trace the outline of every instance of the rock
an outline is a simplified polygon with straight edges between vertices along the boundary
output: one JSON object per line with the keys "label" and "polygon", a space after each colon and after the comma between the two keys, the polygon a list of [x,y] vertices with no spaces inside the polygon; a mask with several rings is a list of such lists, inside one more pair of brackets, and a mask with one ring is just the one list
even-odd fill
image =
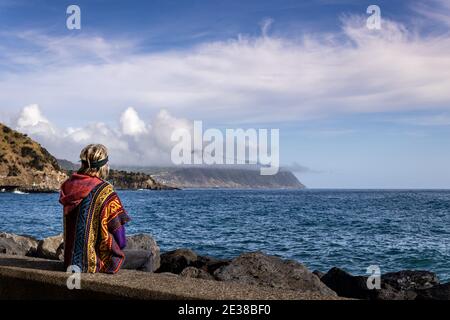
{"label": "rock", "polygon": [[361,299],[368,299],[372,298],[375,294],[373,290],[369,290],[367,286],[367,281],[368,277],[358,276],[354,276],[341,269],[334,267],[321,277],[321,281],[328,287],[337,293],[338,296],[343,297]]}
{"label": "rock", "polygon": [[370,299],[375,300],[415,300],[417,295],[415,291],[413,290],[398,290],[388,284],[383,284],[382,282],[380,290],[373,290],[373,296],[370,297]]}
{"label": "rock", "polygon": [[414,300],[417,296],[416,290],[429,288],[439,283],[437,276],[434,273],[426,271],[410,271],[408,270],[397,272],[388,273],[381,276],[381,289],[377,289],[369,290],[367,286],[367,281],[368,277],[364,276],[354,276],[338,268],[332,268],[329,272],[322,277],[321,281],[336,292],[339,296],[351,298],[377,300]]}
{"label": "rock", "polygon": [[36,256],[40,258],[55,260],[59,260],[64,261],[64,238],[62,234],[55,236],[46,238],[39,241],[37,248]]}
{"label": "rock", "polygon": [[173,251],[172,251],[161,254],[161,266],[157,272],[160,273],[164,272],[168,272],[176,274],[180,274],[184,269],[190,266],[194,266],[198,259],[197,254],[193,251],[189,249],[178,249]]}
{"label": "rock", "polygon": [[38,242],[37,240],[31,237],[18,235],[7,233],[2,232],[0,235],[0,253],[12,255],[27,256],[34,256],[36,253]]}
{"label": "rock", "polygon": [[127,237],[127,241],[126,250],[143,250],[152,252],[153,260],[153,270],[156,270],[160,268],[161,260],[160,249],[153,237],[147,234],[138,234],[136,235],[132,235]]}
{"label": "rock", "polygon": [[443,284],[437,285],[427,289],[418,290],[416,291],[417,295],[416,300],[450,300],[450,282]]}
{"label": "rock", "polygon": [[326,274],[318,270],[314,270],[313,273],[315,275],[320,279]]}
{"label": "rock", "polygon": [[318,278],[303,265],[295,261],[282,259],[274,256],[269,256],[261,252],[252,252],[243,254],[232,260],[230,264],[219,268],[213,273],[216,279],[222,281],[233,281],[253,285],[257,285],[275,288],[293,290],[304,292],[312,292],[330,296],[336,296],[336,293],[323,284]]}
{"label": "rock", "polygon": [[198,256],[197,261],[193,262],[195,267],[206,271],[212,275],[217,269],[223,266],[230,264],[231,260],[227,259],[217,259],[212,257],[206,256]]}
{"label": "rock", "polygon": [[199,256],[193,251],[189,249],[182,248],[176,250],[164,253],[161,256],[161,267],[157,272],[159,273],[168,272],[176,274],[180,274],[184,270],[189,267],[192,267],[203,271],[212,275],[214,271],[221,267],[230,263],[230,260],[222,259],[217,259],[212,257],[206,256]]}
{"label": "rock", "polygon": [[193,267],[186,267],[180,274],[180,276],[191,278],[195,278],[209,280],[215,280],[215,279],[211,274],[204,270]]}
{"label": "rock", "polygon": [[418,290],[427,289],[439,284],[439,280],[436,274],[432,272],[426,271],[419,271],[405,270],[403,271],[388,273],[382,276],[382,284],[388,285],[395,289],[399,291],[414,290]]}
{"label": "rock", "polygon": [[381,290],[376,290],[374,299],[381,300],[415,300],[417,297],[417,290],[427,289],[439,284],[439,280],[436,274],[431,272],[426,271],[404,270],[403,271],[387,273],[381,276]]}
{"label": "rock", "polygon": [[151,250],[156,246],[157,246],[156,242],[150,235],[146,234],[135,234],[137,235],[133,235],[127,236],[127,240],[126,249],[133,250]]}

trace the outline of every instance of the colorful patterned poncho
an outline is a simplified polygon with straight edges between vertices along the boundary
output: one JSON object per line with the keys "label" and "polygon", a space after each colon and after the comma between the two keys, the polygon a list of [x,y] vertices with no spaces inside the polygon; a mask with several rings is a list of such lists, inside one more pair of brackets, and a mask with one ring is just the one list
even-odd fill
{"label": "colorful patterned poncho", "polygon": [[115,237],[119,229],[123,229],[123,225],[130,220],[118,196],[111,185],[107,182],[97,178],[78,174],[73,174],[71,178],[62,185],[61,190],[60,201],[64,206],[64,236],[65,244],[64,257],[65,267],[78,266],[82,272],[97,273],[95,272],[115,273],[120,269],[125,257]]}

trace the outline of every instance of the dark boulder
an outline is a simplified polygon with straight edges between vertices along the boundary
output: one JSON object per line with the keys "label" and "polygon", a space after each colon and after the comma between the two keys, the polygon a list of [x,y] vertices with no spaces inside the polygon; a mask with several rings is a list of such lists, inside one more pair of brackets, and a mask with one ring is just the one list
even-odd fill
{"label": "dark boulder", "polygon": [[252,252],[243,254],[232,260],[230,264],[221,267],[214,272],[215,278],[220,281],[232,281],[246,284],[263,286],[281,289],[294,290],[304,292],[312,292],[330,296],[336,296],[336,293],[323,284],[318,278],[303,265],[293,260],[284,260],[275,256],[270,256],[260,252]]}
{"label": "dark boulder", "polygon": [[177,250],[166,252],[161,255],[161,263],[160,267],[157,271],[158,273],[167,272],[176,274],[180,274],[186,267],[194,266],[197,261],[198,257],[196,253],[189,249],[177,249]]}
{"label": "dark boulder", "polygon": [[417,295],[416,291],[429,288],[439,283],[437,276],[434,273],[426,271],[413,271],[407,270],[389,273],[381,276],[381,289],[369,289],[367,284],[368,276],[354,276],[338,268],[332,268],[329,272],[322,277],[321,281],[336,292],[339,296],[344,297],[360,299],[381,300],[415,300]]}
{"label": "dark boulder", "polygon": [[450,300],[450,282],[443,284],[437,285],[427,289],[418,290],[416,291],[417,295],[416,300]]}
{"label": "dark boulder", "polygon": [[231,260],[223,259],[219,259],[208,256],[201,256],[197,255],[193,250],[181,248],[173,251],[166,252],[161,255],[161,266],[159,270],[156,271],[160,273],[167,272],[176,274],[180,274],[185,268],[191,267],[202,270],[212,275],[217,269],[221,267],[229,264]]}
{"label": "dark boulder", "polygon": [[315,275],[320,279],[326,274],[318,270],[314,270],[313,273]]}
{"label": "dark boulder", "polygon": [[211,274],[212,274],[219,268],[226,265],[230,264],[231,260],[227,259],[219,259],[207,256],[198,256],[197,260],[193,263],[194,267],[204,270]]}
{"label": "dark boulder", "polygon": [[337,293],[338,296],[343,297],[361,299],[368,299],[373,298],[375,294],[373,290],[369,290],[367,286],[367,281],[368,277],[360,276],[354,276],[339,268],[334,267],[321,277],[321,281],[328,287]]}
{"label": "dark boulder", "polygon": [[386,283],[382,283],[381,285],[381,289],[377,290],[378,289],[372,290],[373,294],[374,295],[370,297],[370,299],[375,300],[415,300],[415,299],[417,295],[415,291],[413,290],[398,290]]}
{"label": "dark boulder", "polygon": [[387,273],[381,276],[381,290],[377,290],[376,293],[375,299],[380,300],[414,300],[417,296],[417,290],[427,289],[439,284],[439,280],[436,274],[428,271],[412,270],[403,270],[403,271]]}
{"label": "dark boulder", "polygon": [[426,271],[404,270],[405,271],[393,272],[384,274],[381,278],[382,280],[382,284],[388,285],[398,291],[415,290],[427,289],[439,284],[439,280],[436,274],[432,272]]}

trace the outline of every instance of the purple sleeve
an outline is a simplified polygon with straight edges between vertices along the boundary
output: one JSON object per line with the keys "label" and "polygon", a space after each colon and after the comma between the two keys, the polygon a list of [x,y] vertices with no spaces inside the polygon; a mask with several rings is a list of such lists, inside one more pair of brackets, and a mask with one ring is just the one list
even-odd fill
{"label": "purple sleeve", "polygon": [[126,242],[127,244],[125,232],[125,228],[122,224],[122,226],[115,230],[113,233],[114,238],[120,249],[122,249],[126,247]]}

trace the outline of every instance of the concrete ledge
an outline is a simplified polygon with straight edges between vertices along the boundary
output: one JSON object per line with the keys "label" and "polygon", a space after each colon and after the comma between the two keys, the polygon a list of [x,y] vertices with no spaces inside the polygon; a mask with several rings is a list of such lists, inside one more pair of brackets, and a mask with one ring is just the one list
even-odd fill
{"label": "concrete ledge", "polygon": [[62,262],[26,257],[13,256],[0,254],[0,299],[57,299],[61,300],[82,299],[129,299],[152,300],[330,300],[336,300],[341,298],[324,296],[312,293],[304,293],[288,290],[283,290],[225,282],[180,277],[176,275],[154,274],[129,270],[121,270],[117,275],[97,274],[81,274],[81,290],[69,290],[65,284],[69,275],[63,271]]}

